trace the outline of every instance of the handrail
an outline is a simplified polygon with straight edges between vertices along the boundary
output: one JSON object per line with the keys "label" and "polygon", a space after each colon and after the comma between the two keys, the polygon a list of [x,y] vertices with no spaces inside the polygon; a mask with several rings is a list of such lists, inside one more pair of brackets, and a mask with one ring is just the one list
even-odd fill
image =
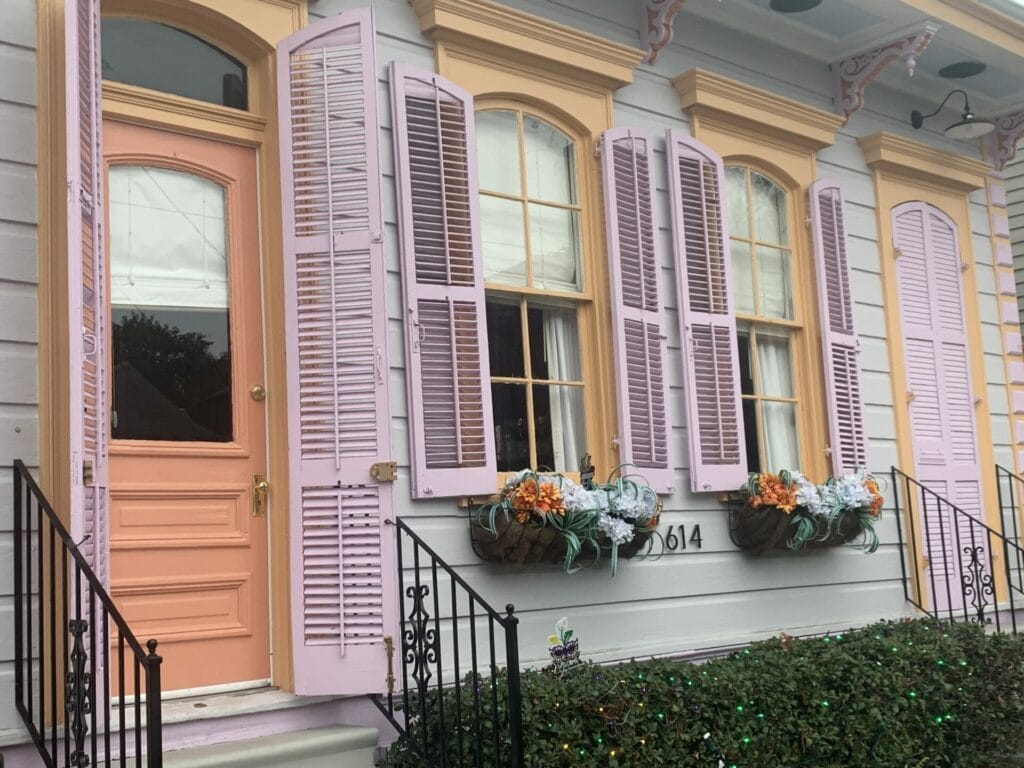
{"label": "handrail", "polygon": [[[997,530],[894,466],[891,472],[905,594],[906,598],[920,610],[938,619],[961,620],[993,624],[996,630],[1001,631],[1006,620],[996,601],[996,558],[1002,556],[1006,583],[1010,625],[1005,628],[1017,633],[1016,606],[1010,568],[1011,555],[1024,559],[1024,551],[1018,543],[1009,539],[1002,530]],[[909,558],[903,534],[904,513],[909,526]]]}
{"label": "handrail", "polygon": [[[157,640],[149,640],[143,649],[100,580],[22,461],[13,461],[15,690],[15,706],[47,767],[125,764],[131,756],[140,766],[144,754],[147,768],[162,768],[161,657],[156,654]],[[126,722],[125,711],[129,705],[134,709],[132,725]],[[145,697],[145,719],[142,702]]]}
{"label": "handrail", "polygon": [[[522,709],[518,639],[518,620],[510,603],[504,615],[493,608],[400,518],[396,521],[399,571],[401,680],[390,678],[388,693],[371,698],[398,731],[406,735],[406,745],[424,765],[448,767],[450,750],[462,755],[472,751],[476,768],[500,768],[481,753],[485,741],[495,756],[507,754],[507,760],[501,760],[501,768],[523,768]],[[497,645],[500,630],[504,640],[505,685],[498,685],[500,652]],[[448,579],[447,590],[439,585],[439,577]],[[486,692],[482,671],[491,678]],[[468,649],[468,659],[459,655]]]}
{"label": "handrail", "polygon": [[[1011,563],[1007,561],[1008,579],[1009,587],[1024,595],[1024,549],[1022,549],[1021,532],[1019,526],[1019,513],[1024,500],[1024,478],[997,463],[996,468],[997,491],[999,500],[1000,520],[1000,527],[1004,537],[1009,538],[1016,544],[1015,571],[1011,570]],[[1013,536],[1009,537],[1006,532],[1006,520],[1008,516],[1012,520]]]}

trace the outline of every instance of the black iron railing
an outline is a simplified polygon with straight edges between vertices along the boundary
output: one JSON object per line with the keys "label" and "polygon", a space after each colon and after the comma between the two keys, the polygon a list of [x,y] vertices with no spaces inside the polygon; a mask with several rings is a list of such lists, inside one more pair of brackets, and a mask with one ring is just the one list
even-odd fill
{"label": "black iron railing", "polygon": [[523,762],[518,626],[513,605],[508,605],[504,614],[495,610],[449,566],[401,519],[397,520],[400,604],[400,677],[385,696],[374,697],[375,703],[404,737],[401,748],[411,751],[421,765],[436,768],[522,768]]}
{"label": "black iron railing", "polygon": [[39,488],[24,463],[15,460],[13,477],[15,688],[16,707],[47,768],[87,768],[91,766],[162,766],[161,657],[156,654],[157,641],[150,639],[145,650],[135,638],[100,581]]}
{"label": "black iron railing", "polygon": [[1020,517],[1024,509],[1024,478],[997,464],[996,471],[1000,513],[1000,529],[1005,537],[1015,546],[1006,565],[1009,588],[1017,591],[1020,595],[1024,597],[1024,550]]}
{"label": "black iron railing", "polygon": [[[1016,607],[1024,607],[1020,590],[1013,587],[1012,564],[1024,558],[1019,542],[956,505],[932,489],[892,467],[893,497],[899,534],[905,596],[916,607],[938,619],[970,621],[992,625],[997,631],[1017,632]],[[903,523],[908,525],[908,536],[904,536]]]}

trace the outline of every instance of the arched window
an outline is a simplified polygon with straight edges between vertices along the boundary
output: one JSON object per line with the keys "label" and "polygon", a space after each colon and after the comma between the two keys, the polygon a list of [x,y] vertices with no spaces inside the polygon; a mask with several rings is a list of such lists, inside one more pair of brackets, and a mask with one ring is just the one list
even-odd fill
{"label": "arched window", "polygon": [[749,470],[753,472],[797,469],[801,466],[799,436],[800,407],[796,336],[803,324],[794,290],[792,229],[788,196],[785,190],[768,177],[747,166],[726,167],[734,303],[736,311],[743,409]]}
{"label": "arched window", "polygon": [[248,108],[246,66],[219,48],[185,31],[150,20],[115,17],[104,17],[101,24],[102,62],[102,77],[106,80],[132,85],[243,110]]}
{"label": "arched window", "polygon": [[530,466],[574,472],[587,446],[584,372],[580,310],[592,297],[583,269],[581,226],[582,209],[578,189],[576,142],[562,130],[529,111],[515,108],[480,110],[476,116],[484,270],[487,293],[487,315],[498,470],[511,471]]}

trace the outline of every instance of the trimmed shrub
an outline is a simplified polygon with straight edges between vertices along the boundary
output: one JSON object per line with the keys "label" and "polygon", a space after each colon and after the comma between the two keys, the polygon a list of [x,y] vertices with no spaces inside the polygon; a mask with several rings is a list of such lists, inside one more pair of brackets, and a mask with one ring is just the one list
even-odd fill
{"label": "trimmed shrub", "polygon": [[[817,639],[777,638],[702,665],[669,660],[633,661],[615,666],[581,665],[560,679],[547,671],[522,672],[525,761],[530,768],[557,768],[573,766],[703,767],[770,768],[796,767],[959,768],[1012,765],[1024,731],[1024,639],[1008,635],[987,635],[976,625],[918,621],[883,623]],[[505,766],[507,743],[489,729],[495,697],[501,720],[505,715],[505,676],[501,672],[495,680],[467,680],[440,699],[435,693],[424,702],[427,712],[390,750],[388,764],[396,768],[441,766],[441,757],[433,747],[422,757],[423,728],[431,744],[438,743],[443,708],[447,765]],[[474,738],[478,702],[483,739]]]}

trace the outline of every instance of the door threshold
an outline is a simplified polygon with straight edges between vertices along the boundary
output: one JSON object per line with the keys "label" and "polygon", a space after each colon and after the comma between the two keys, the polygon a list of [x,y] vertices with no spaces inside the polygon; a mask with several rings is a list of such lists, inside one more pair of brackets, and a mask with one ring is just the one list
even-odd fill
{"label": "door threshold", "polygon": [[180,689],[161,692],[161,700],[165,702],[179,699],[207,697],[239,692],[271,688],[271,678],[256,680]]}

